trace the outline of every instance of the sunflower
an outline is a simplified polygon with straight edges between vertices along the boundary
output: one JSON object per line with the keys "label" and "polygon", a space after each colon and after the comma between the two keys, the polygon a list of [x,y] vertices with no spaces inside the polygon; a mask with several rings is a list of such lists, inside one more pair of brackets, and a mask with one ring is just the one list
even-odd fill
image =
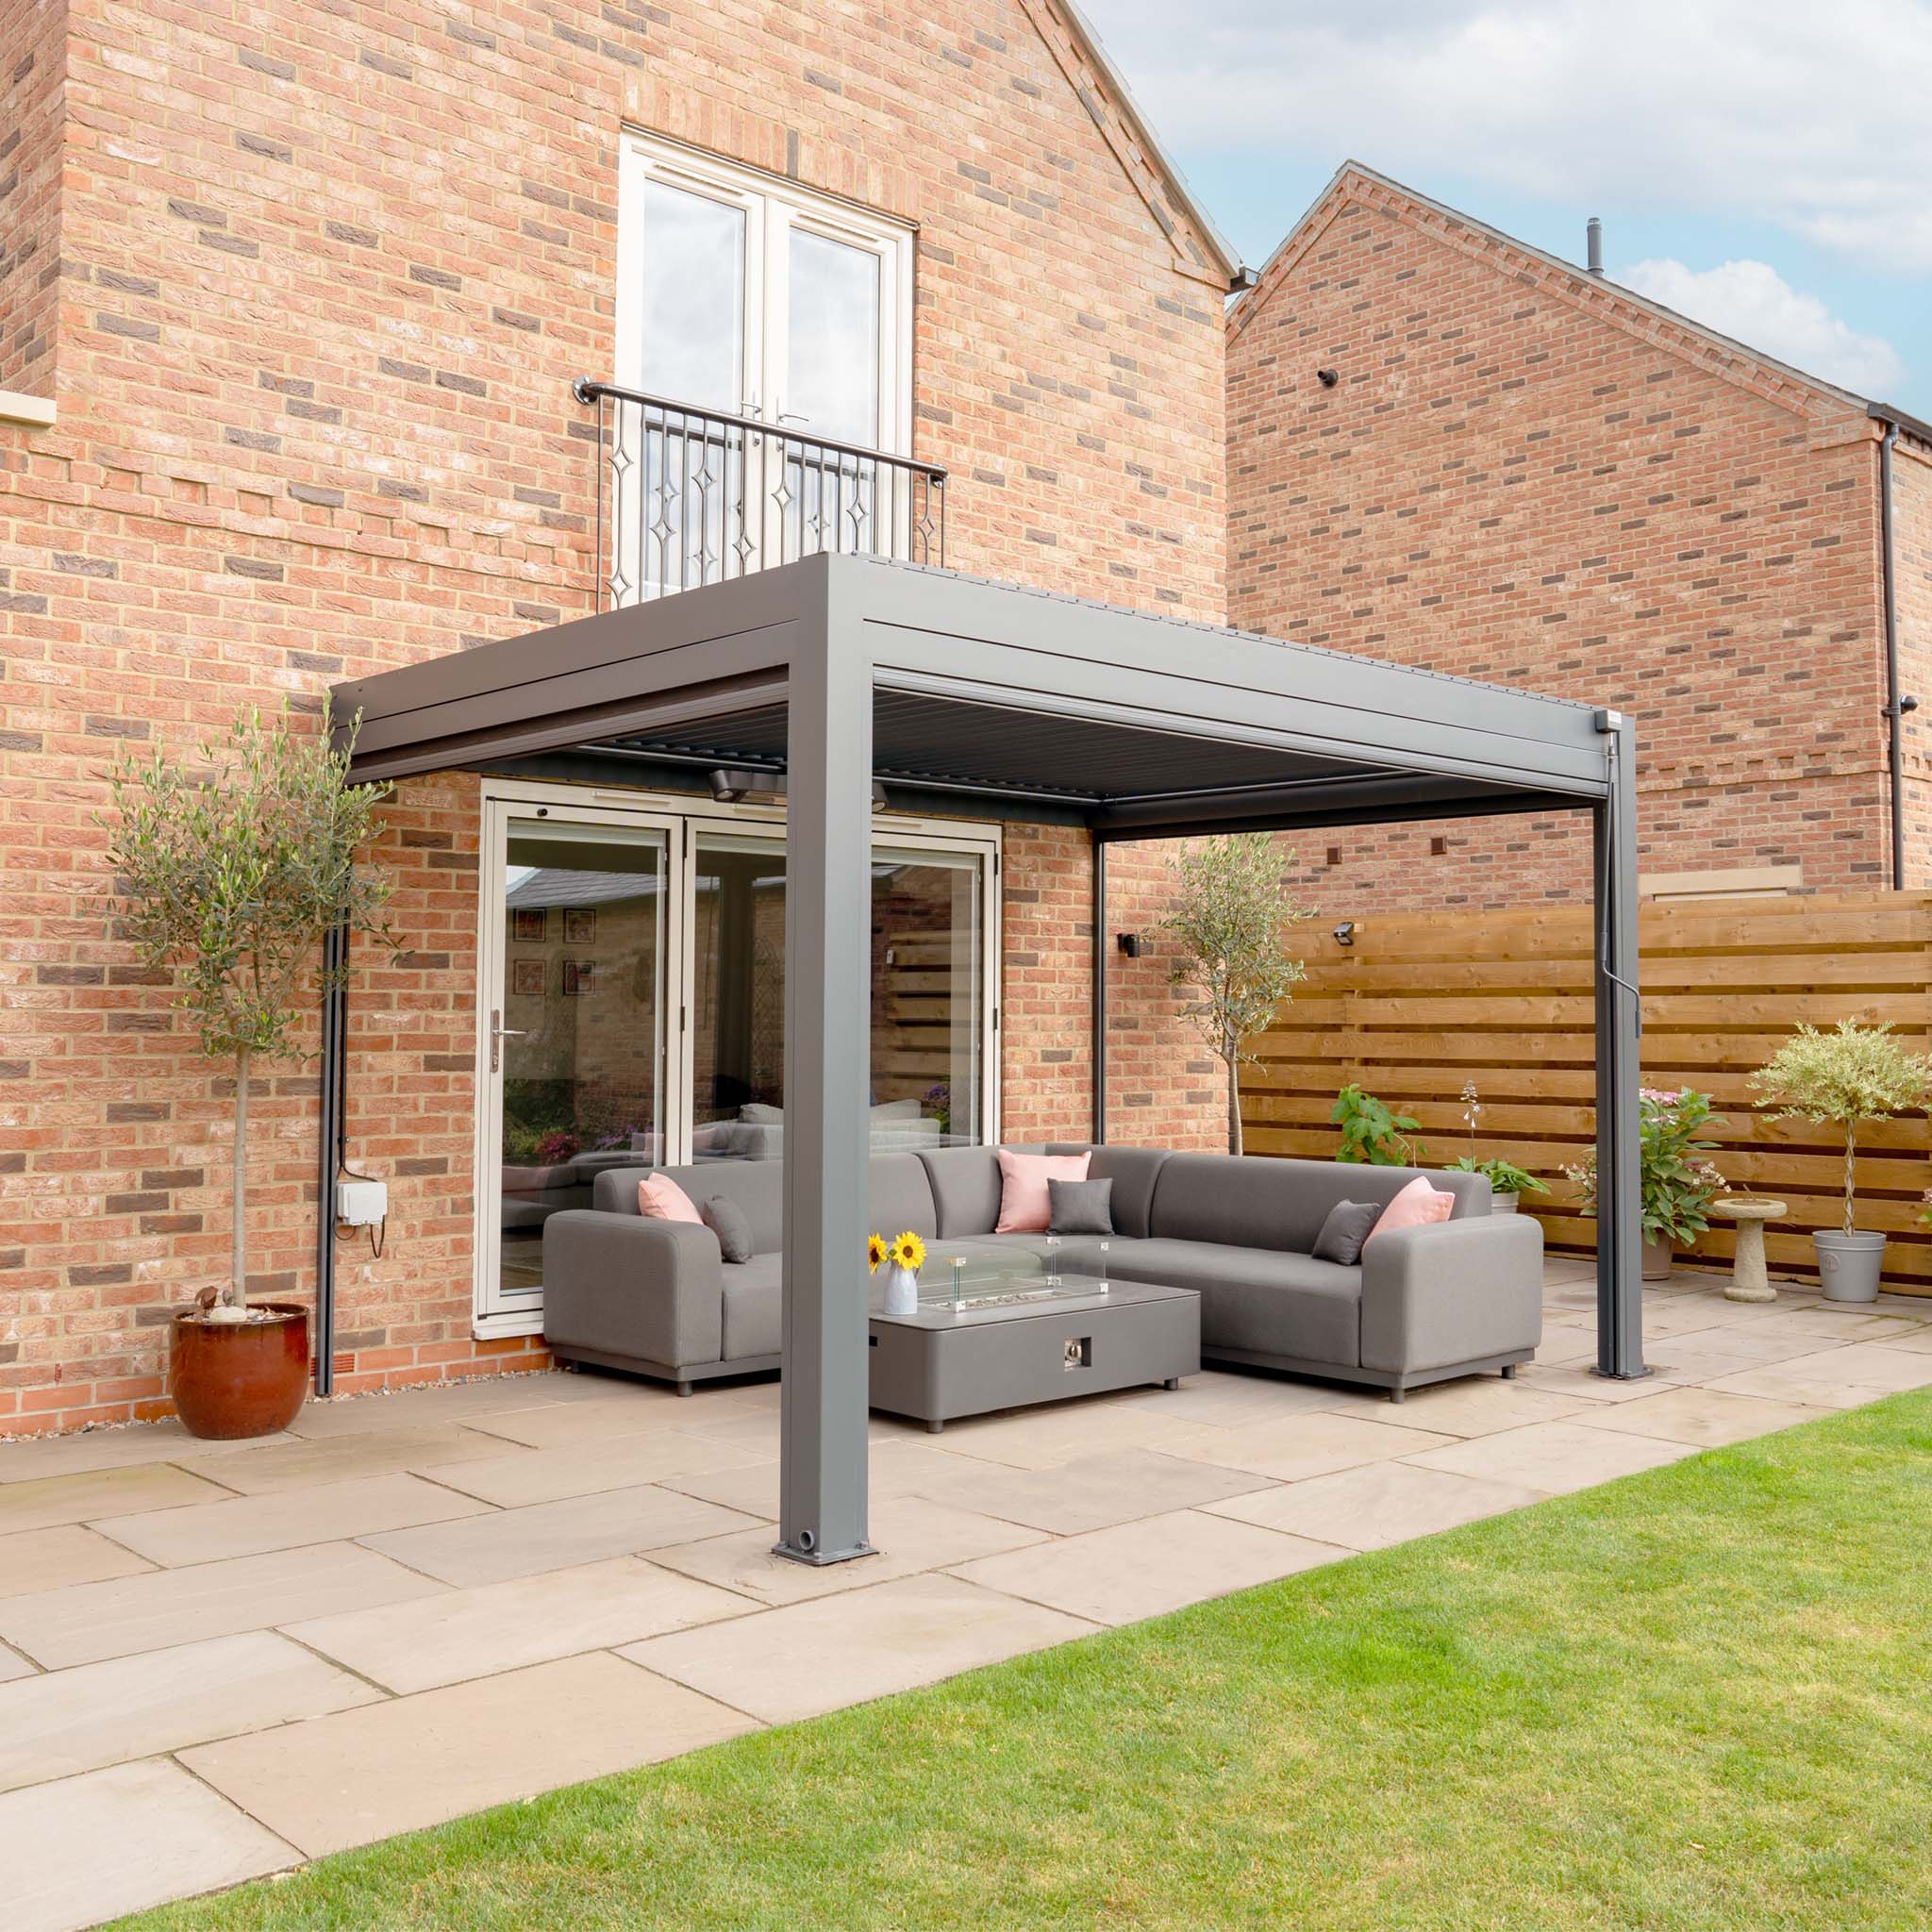
{"label": "sunflower", "polygon": [[875,1274],[879,1266],[888,1258],[889,1249],[884,1238],[876,1233],[868,1235],[866,1246],[868,1269],[869,1274]]}
{"label": "sunflower", "polygon": [[925,1244],[916,1232],[908,1230],[901,1233],[891,1244],[889,1253],[890,1259],[896,1265],[916,1272],[923,1266],[926,1257]]}

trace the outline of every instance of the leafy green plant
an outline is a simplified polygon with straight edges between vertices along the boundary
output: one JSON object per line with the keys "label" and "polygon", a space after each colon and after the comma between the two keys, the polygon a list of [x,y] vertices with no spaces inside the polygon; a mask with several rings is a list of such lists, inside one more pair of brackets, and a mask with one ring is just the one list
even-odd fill
{"label": "leafy green plant", "polygon": [[[1688,1246],[1708,1228],[1708,1205],[1726,1185],[1721,1172],[1705,1157],[1716,1150],[1716,1143],[1699,1137],[1720,1120],[1710,1112],[1709,1096],[1694,1090],[1642,1089],[1640,1095],[1640,1170],[1641,1225],[1645,1240],[1669,1240],[1673,1246]],[[1597,1213],[1595,1152],[1591,1150],[1582,1161],[1564,1170],[1580,1189],[1580,1212],[1592,1217]]]}
{"label": "leafy green plant", "polygon": [[1356,1083],[1341,1088],[1330,1115],[1330,1122],[1341,1126],[1341,1136],[1336,1158],[1338,1161],[1388,1166],[1419,1166],[1426,1158],[1426,1149],[1420,1141],[1410,1138],[1421,1125],[1417,1118],[1397,1112]]}
{"label": "leafy green plant", "polygon": [[1463,1156],[1452,1164],[1451,1171],[1480,1174],[1489,1179],[1495,1192],[1520,1195],[1528,1192],[1546,1193],[1550,1191],[1547,1184],[1519,1166],[1500,1158],[1480,1161],[1473,1156]]}
{"label": "leafy green plant", "polygon": [[1290,894],[1283,874],[1295,857],[1266,833],[1214,836],[1191,842],[1171,865],[1174,897],[1161,928],[1176,944],[1169,982],[1196,995],[1180,1011],[1196,1022],[1207,1043],[1225,1066],[1228,1148],[1231,1155],[1242,1152],[1238,1068],[1254,1058],[1245,1043],[1271,1024],[1279,1004],[1304,975],[1304,962],[1286,956],[1283,933],[1309,914]]}
{"label": "leafy green plant", "polygon": [[1799,1118],[1843,1131],[1843,1233],[1854,1233],[1857,1135],[1860,1124],[1924,1108],[1932,1097],[1932,1060],[1910,1052],[1885,1023],[1868,1026],[1843,1019],[1828,1033],[1804,1024],[1751,1079],[1762,1106],[1774,1108],[1774,1119]]}
{"label": "leafy green plant", "polygon": [[325,938],[339,925],[396,949],[381,914],[391,882],[355,858],[377,829],[376,811],[387,790],[349,783],[350,747],[331,749],[325,716],[321,733],[291,734],[286,717],[268,727],[253,708],[235,722],[225,740],[201,746],[202,768],[192,772],[157,751],[144,762],[125,754],[109,776],[112,814],[104,818],[123,931],[145,965],[173,976],[175,1006],[196,1027],[203,1055],[235,1067],[230,1278],[221,1299],[232,1310],[245,1308],[247,1134],[251,1074],[256,1061],[308,1058],[297,1029],[315,1008],[314,986],[341,983],[347,961],[325,970],[318,959]]}

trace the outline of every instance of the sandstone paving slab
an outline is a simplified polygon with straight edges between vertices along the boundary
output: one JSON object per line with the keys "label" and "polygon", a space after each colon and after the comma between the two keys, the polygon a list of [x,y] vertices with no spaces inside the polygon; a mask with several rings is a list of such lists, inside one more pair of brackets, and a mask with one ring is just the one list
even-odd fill
{"label": "sandstone paving slab", "polygon": [[290,1426],[292,1434],[316,1441],[345,1435],[388,1432],[401,1426],[421,1426],[439,1422],[461,1422],[573,1401],[572,1378],[549,1373],[485,1376],[475,1381],[308,1402]]}
{"label": "sandstone paving slab", "polygon": [[249,1496],[113,1520],[103,1526],[107,1534],[155,1563],[177,1567],[353,1538],[379,1531],[482,1514],[491,1507],[474,1497],[408,1474],[395,1473],[264,1495]]}
{"label": "sandstone paving slab", "polygon": [[281,1434],[230,1442],[205,1441],[191,1436],[176,1417],[150,1423],[85,1430],[64,1435],[0,1440],[0,1487],[47,1476],[80,1474],[148,1463],[179,1462],[190,1457],[213,1459],[287,1439]]}
{"label": "sandstone paving slab", "polygon": [[625,1557],[290,1625],[288,1634],[397,1693],[415,1692],[628,1642],[750,1611],[746,1599],[637,1557]]}
{"label": "sandstone paving slab", "polygon": [[[1543,1391],[1522,1380],[1488,1375],[1444,1381],[1410,1391],[1400,1406],[1366,1393],[1354,1395],[1339,1407],[1337,1412],[1455,1436],[1474,1436],[1575,1414],[1589,1406],[1583,1398]],[[1588,1358],[1595,1360],[1595,1347],[1592,1336]]]}
{"label": "sandstone paving slab", "polygon": [[1596,1425],[1601,1419],[1622,1412],[1596,1410],[1588,1424],[1564,1421],[1540,1423],[1492,1435],[1468,1439],[1407,1458],[1419,1467],[1509,1483],[1553,1494],[1567,1493],[1665,1464],[1692,1453],[1690,1444],[1623,1433]]}
{"label": "sandstone paving slab", "polygon": [[501,1414],[467,1418],[469,1427],[535,1449],[582,1445],[656,1430],[707,1427],[724,1420],[752,1420],[776,1433],[776,1413],[750,1407],[734,1391],[703,1391],[690,1398],[679,1398],[669,1389],[639,1383],[631,1393],[620,1391],[595,1399],[555,1404]]}
{"label": "sandstone paving slab", "polygon": [[35,1667],[29,1660],[5,1644],[0,1644],[0,1684],[5,1684],[18,1678],[34,1674]]}
{"label": "sandstone paving slab", "polygon": [[1327,1409],[1347,1396],[1347,1391],[1337,1386],[1297,1381],[1273,1374],[1206,1371],[1183,1380],[1179,1390],[1147,1389],[1125,1391],[1111,1399],[1128,1405],[1144,1405],[1177,1422],[1226,1427]]}
{"label": "sandstone paving slab", "polygon": [[1583,1414],[1587,1406],[1613,1406],[1655,1392],[1659,1378],[1654,1368],[1652,1376],[1639,1379],[1625,1379],[1598,1376],[1586,1364],[1555,1365],[1538,1361],[1521,1365],[1518,1380],[1535,1392],[1575,1399],[1574,1414]]}
{"label": "sandstone paving slab", "polygon": [[1208,1512],[1356,1551],[1383,1548],[1542,1501],[1543,1492],[1520,1485],[1423,1469],[1407,1463],[1384,1461],[1286,1485],[1279,1485],[1202,1506]]}
{"label": "sandstone paving slab", "polygon": [[0,1865],[0,1923],[10,1932],[70,1932],[172,1899],[219,1890],[300,1862],[292,1848],[178,1766],[165,1759],[148,1759],[0,1795],[0,1842],[8,1849]]}
{"label": "sandstone paving slab", "polygon": [[64,1777],[228,1736],[377,1701],[382,1692],[273,1632],[251,1631],[40,1674],[0,1687],[0,1791]]}
{"label": "sandstone paving slab", "polygon": [[774,1529],[769,1522],[741,1531],[652,1552],[652,1560],[765,1605],[781,1605],[877,1585],[890,1578],[929,1571],[954,1562],[1039,1541],[1041,1532],[989,1516],[916,1497],[875,1499],[870,1510],[870,1536],[879,1555],[818,1567],[773,1555]]}
{"label": "sandstone paving slab", "polygon": [[34,1478],[0,1487],[0,1536],[191,1504],[223,1500],[232,1492],[216,1483],[166,1464],[144,1464]]}
{"label": "sandstone paving slab", "polygon": [[1652,1391],[1641,1399],[1591,1418],[1591,1426],[1685,1442],[1702,1448],[1723,1446],[1821,1418],[1832,1411],[1827,1407],[1792,1404],[1690,1385],[1659,1389],[1652,1385]]}
{"label": "sandstone paving slab", "polygon": [[1853,1343],[1714,1378],[1707,1385],[1720,1391],[1760,1396],[1774,1400],[1825,1407],[1852,1407],[1932,1382],[1932,1355],[1870,1343]]}
{"label": "sandstone paving slab", "polygon": [[500,1507],[521,1507],[689,1475],[757,1466],[763,1458],[755,1449],[671,1428],[545,1449],[520,1448],[510,1455],[428,1466],[426,1473],[438,1481]]}
{"label": "sandstone paving slab", "polygon": [[626,1647],[621,1656],[772,1723],[790,1722],[930,1683],[1094,1631],[1092,1623],[944,1575],[924,1574],[899,1578],[762,1611],[728,1624],[708,1626]]}
{"label": "sandstone paving slab", "polygon": [[8,1597],[140,1573],[154,1566],[132,1551],[82,1524],[65,1524],[0,1538],[0,1598]]}
{"label": "sandstone paving slab", "polygon": [[[868,1459],[869,1492],[874,1503],[925,1491],[931,1482],[952,1473],[985,1474],[989,1464],[930,1446],[928,1438],[922,1436],[892,1439],[871,1443]],[[664,1478],[665,1486],[775,1523],[779,1512],[779,1464],[769,1457],[724,1467]]]}
{"label": "sandstone paving slab", "polygon": [[949,1452],[1021,1468],[1045,1469],[1100,1453],[1134,1447],[1159,1448],[1176,1439],[1198,1433],[1202,1424],[1162,1411],[1158,1405],[1097,1398],[948,1423],[942,1440]]}
{"label": "sandstone paving slab", "polygon": [[75,1665],[436,1592],[442,1585],[354,1543],[331,1543],[169,1570],[0,1599],[0,1637],[51,1670]]}
{"label": "sandstone paving slab", "polygon": [[1094,1623],[1112,1625],[1138,1621],[1313,1568],[1351,1554],[1337,1546],[1196,1510],[1180,1510],[1137,1523],[1117,1525],[956,1566],[952,1574],[984,1586]]}
{"label": "sandstone paving slab", "polygon": [[1391,1458],[1439,1446],[1453,1440],[1449,1434],[1347,1414],[1324,1412],[1225,1429],[1205,1429],[1166,1444],[1169,1454],[1284,1481],[1295,1481],[1378,1459]]}
{"label": "sandstone paving slab", "polygon": [[[527,1453],[518,1444],[450,1422],[316,1439],[283,1436],[211,1465],[188,1457],[180,1465],[221,1481],[226,1488],[247,1494],[269,1494],[366,1476],[452,1465],[460,1461],[508,1458]],[[404,1422],[408,1412],[390,1410]]]}
{"label": "sandstone paving slab", "polygon": [[601,1650],[205,1746],[181,1753],[182,1763],[309,1856],[319,1856],[575,1782],[682,1754],[756,1727],[744,1714]]}
{"label": "sandstone paving slab", "polygon": [[1069,1535],[1163,1513],[1268,1487],[1271,1477],[1152,1450],[1127,1449],[1112,1455],[1077,1459],[1045,1471],[973,1467],[962,1459],[920,1486],[919,1495],[1058,1535]]}
{"label": "sandstone paving slab", "polygon": [[500,1511],[471,1519],[383,1533],[361,1540],[364,1546],[450,1585],[473,1586],[658,1549],[750,1527],[752,1520],[741,1513],[656,1485],[644,1485]]}

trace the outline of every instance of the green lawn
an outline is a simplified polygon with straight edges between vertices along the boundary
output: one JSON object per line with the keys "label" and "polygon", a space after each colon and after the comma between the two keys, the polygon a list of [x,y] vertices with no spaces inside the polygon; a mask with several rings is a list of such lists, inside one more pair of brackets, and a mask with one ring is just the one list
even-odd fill
{"label": "green lawn", "polygon": [[462,1932],[631,1928],[1281,1927],[1562,1932],[1562,1928],[1902,1928],[1932,1923],[1932,1394],[1919,1393],[895,1698],[323,1861],[296,1876],[128,1921],[141,1928],[462,1928]]}

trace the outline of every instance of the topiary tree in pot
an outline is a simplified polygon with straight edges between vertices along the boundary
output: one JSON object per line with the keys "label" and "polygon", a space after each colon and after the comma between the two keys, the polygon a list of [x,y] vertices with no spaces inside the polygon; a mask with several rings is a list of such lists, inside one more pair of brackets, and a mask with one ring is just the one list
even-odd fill
{"label": "topiary tree in pot", "polygon": [[1858,1126],[1924,1108],[1932,1098],[1932,1060],[1910,1052],[1885,1023],[1868,1025],[1842,1019],[1831,1032],[1804,1024],[1751,1079],[1762,1106],[1774,1108],[1774,1119],[1796,1118],[1838,1128],[1843,1136],[1843,1211],[1841,1230],[1814,1232],[1824,1292],[1828,1299],[1863,1302],[1875,1299],[1880,1288],[1886,1236],[1856,1228],[1856,1163]]}
{"label": "topiary tree in pot", "polygon": [[1191,843],[1170,865],[1175,894],[1160,928],[1176,942],[1169,983],[1195,995],[1180,1011],[1196,1022],[1210,1050],[1224,1063],[1228,1152],[1237,1156],[1243,1150],[1239,1089],[1239,1065],[1255,1058],[1246,1042],[1269,1025],[1279,1004],[1304,976],[1304,963],[1286,954],[1286,931],[1310,913],[1295,902],[1283,877],[1294,857],[1267,833],[1209,836]]}
{"label": "topiary tree in pot", "polygon": [[392,885],[356,856],[376,830],[376,810],[388,789],[349,783],[349,748],[332,749],[325,716],[320,734],[291,732],[287,716],[270,726],[251,708],[219,742],[203,744],[201,768],[192,771],[157,751],[144,762],[125,755],[109,777],[113,812],[105,820],[121,930],[148,968],[168,974],[208,1058],[233,1066],[235,1085],[229,1277],[175,1321],[172,1380],[175,1403],[192,1433],[225,1439],[285,1427],[305,1398],[308,1363],[307,1310],[298,1304],[247,1304],[248,1098],[257,1061],[308,1058],[297,1031],[321,992],[347,971],[319,961],[324,941],[339,925],[395,948],[381,913]]}

